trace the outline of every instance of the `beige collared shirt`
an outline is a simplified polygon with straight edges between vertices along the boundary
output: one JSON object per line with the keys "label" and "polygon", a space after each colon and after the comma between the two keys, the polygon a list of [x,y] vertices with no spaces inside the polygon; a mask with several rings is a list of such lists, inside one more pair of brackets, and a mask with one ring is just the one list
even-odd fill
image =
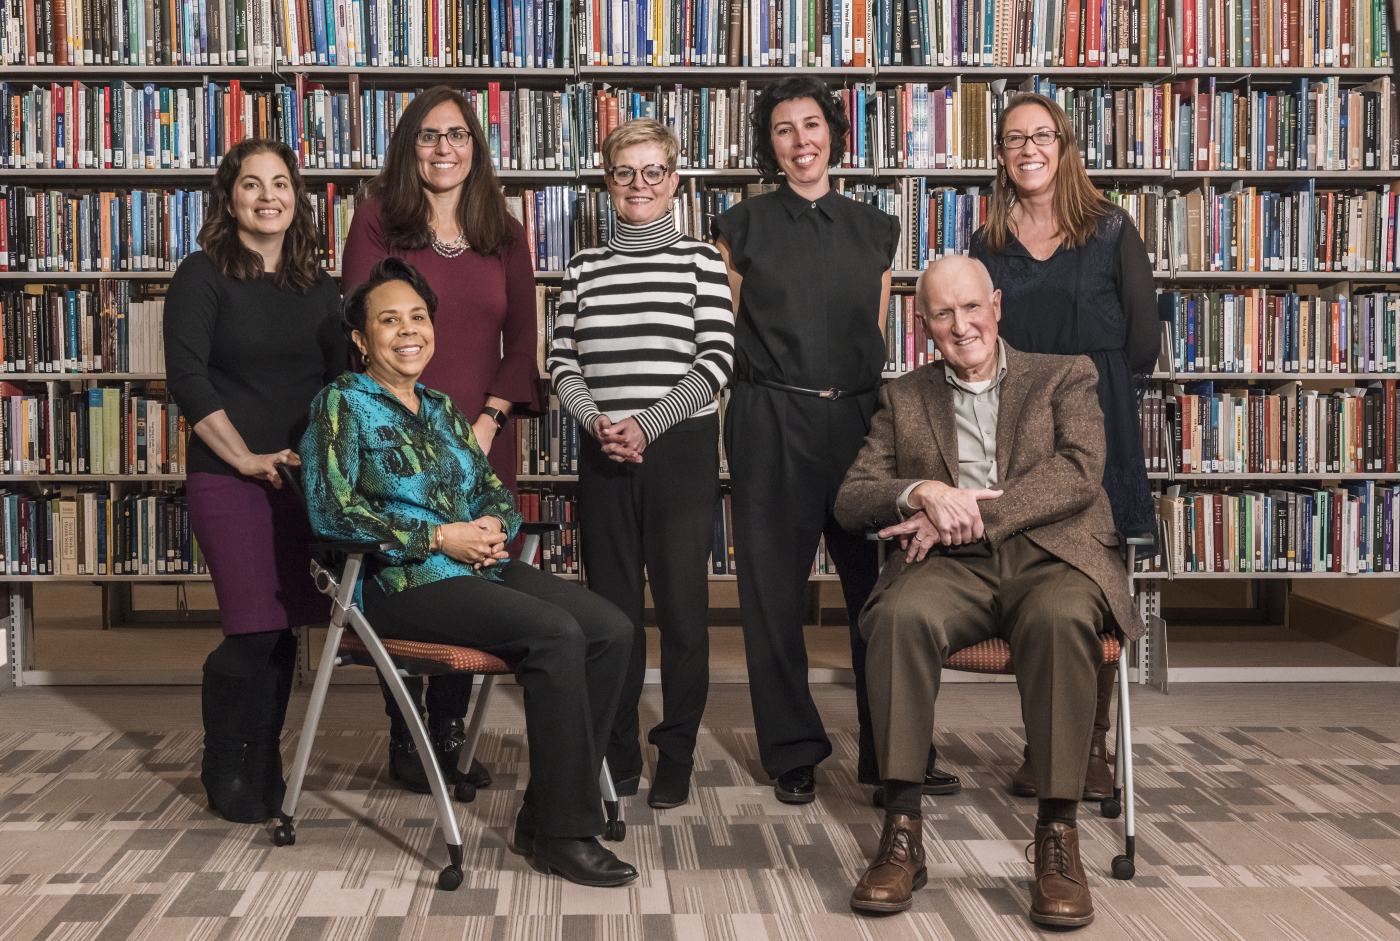
{"label": "beige collared shirt", "polygon": [[[971,383],[958,379],[950,365],[944,363],[945,379],[952,387],[958,454],[958,476],[957,485],[959,489],[981,489],[994,487],[998,479],[996,458],[997,424],[1001,385],[1007,372],[1005,347],[1003,341],[998,337],[998,363],[994,379]],[[906,487],[897,500],[897,509],[906,514],[914,512],[908,503],[908,497],[923,480]]]}

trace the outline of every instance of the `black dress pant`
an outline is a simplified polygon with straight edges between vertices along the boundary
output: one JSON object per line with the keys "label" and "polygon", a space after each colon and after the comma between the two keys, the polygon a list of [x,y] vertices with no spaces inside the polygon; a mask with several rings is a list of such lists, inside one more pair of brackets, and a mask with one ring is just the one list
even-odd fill
{"label": "black dress pant", "polygon": [[641,774],[643,762],[639,742],[638,701],[645,681],[646,637],[643,627],[644,589],[649,579],[660,628],[662,719],[648,734],[648,741],[673,763],[690,764],[707,697],[709,664],[707,559],[713,542],[714,509],[718,495],[718,416],[711,414],[680,421],[645,448],[642,464],[615,462],[605,455],[596,439],[583,436],[578,489],[581,550],[590,588],[619,607],[633,623],[632,651],[607,752],[610,771],[618,781]]}
{"label": "black dress pant", "polygon": [[525,796],[541,833],[564,838],[600,835],[604,826],[598,777],[630,650],[632,626],[615,606],[580,586],[512,560],[502,568],[503,583],[474,576],[461,576],[387,595],[370,578],[364,581],[364,613],[381,637],[473,647],[517,664],[516,680],[523,687],[531,777]]}
{"label": "black dress pant", "polygon": [[822,535],[839,574],[848,613],[860,735],[860,765],[878,778],[865,682],[865,642],[859,631],[859,615],[879,575],[875,544],[843,530],[832,515],[836,495],[868,432],[876,400],[875,393],[834,400],[783,392],[741,381],[735,384],[726,420],[725,440],[731,475],[736,570],[751,696],[761,762],[773,778],[797,767],[820,763],[832,750],[808,686],[808,662],[802,625],[807,585],[817,545]]}

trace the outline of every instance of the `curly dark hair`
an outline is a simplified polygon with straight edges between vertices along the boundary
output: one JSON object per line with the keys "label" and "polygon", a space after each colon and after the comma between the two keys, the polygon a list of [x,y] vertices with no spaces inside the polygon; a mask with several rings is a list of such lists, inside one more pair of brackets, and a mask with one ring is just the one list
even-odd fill
{"label": "curly dark hair", "polygon": [[424,275],[412,264],[397,256],[386,256],[373,267],[367,280],[357,286],[342,300],[342,331],[347,340],[353,342],[353,331],[366,332],[368,313],[367,298],[374,289],[386,283],[400,281],[407,283],[422,299],[428,311],[430,322],[435,322],[435,314],[438,304],[438,298]]}
{"label": "curly dark hair", "polygon": [[428,113],[443,102],[452,102],[460,111],[472,142],[471,167],[460,191],[457,208],[457,222],[471,248],[483,255],[495,255],[514,242],[516,235],[492,162],[489,142],[477,116],[461,94],[447,85],[437,85],[417,94],[401,116],[389,143],[383,169],[365,185],[365,195],[380,200],[380,216],[384,236],[391,250],[410,251],[429,247],[434,234],[430,226],[430,203],[419,173],[416,138]]}
{"label": "curly dark hair", "polygon": [[754,162],[764,181],[776,180],[781,172],[771,140],[772,113],[778,105],[786,101],[809,98],[819,105],[830,131],[830,153],[828,166],[837,166],[843,158],[851,128],[844,106],[838,94],[833,92],[821,80],[811,76],[799,74],[781,79],[766,88],[757,98],[751,119],[754,136]]}
{"label": "curly dark hair", "polygon": [[224,276],[238,280],[261,278],[265,270],[264,260],[260,254],[244,245],[239,236],[238,222],[232,210],[234,188],[241,176],[243,162],[250,157],[262,153],[271,153],[283,161],[293,188],[294,198],[293,222],[284,234],[280,263],[271,280],[277,288],[305,294],[325,276],[318,264],[318,237],[313,208],[299,170],[297,155],[282,141],[264,139],[245,139],[234,146],[219,164],[209,189],[210,199],[204,223],[197,237],[198,244]]}

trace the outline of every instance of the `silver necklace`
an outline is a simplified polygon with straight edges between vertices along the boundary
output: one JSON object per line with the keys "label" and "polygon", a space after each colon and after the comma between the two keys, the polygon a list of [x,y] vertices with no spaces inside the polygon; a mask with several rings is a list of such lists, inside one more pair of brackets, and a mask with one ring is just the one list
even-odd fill
{"label": "silver necklace", "polygon": [[443,242],[434,231],[433,240],[433,249],[441,256],[449,259],[458,257],[470,247],[463,232],[459,233],[458,237],[451,242]]}

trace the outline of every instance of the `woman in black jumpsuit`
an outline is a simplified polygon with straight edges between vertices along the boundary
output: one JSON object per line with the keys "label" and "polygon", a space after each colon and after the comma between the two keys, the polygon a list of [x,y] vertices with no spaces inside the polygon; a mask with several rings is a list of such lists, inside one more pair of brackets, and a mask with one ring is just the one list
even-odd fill
{"label": "woman in black jumpsuit", "polygon": [[[892,261],[899,239],[899,222],[874,207],[847,199],[829,186],[828,168],[840,159],[850,126],[838,102],[818,79],[798,75],[770,85],[758,102],[753,117],[756,157],[766,178],[784,173],[785,183],[775,192],[744,200],[716,220],[714,233],[727,265],[736,308],[736,375],[724,433],[731,474],[735,552],[750,688],[761,760],[783,802],[805,803],[815,799],[814,768],[833,750],[808,687],[802,618],[806,585],[821,537],[839,572],[848,611],[860,730],[858,777],[865,783],[879,783],[865,689],[864,648],[857,619],[878,575],[873,544],[840,528],[832,514],[835,496],[868,431],[886,353],[882,333],[888,301]],[[940,794],[957,791],[957,778],[938,780]]]}
{"label": "woman in black jumpsuit", "polygon": [[[1151,373],[1159,345],[1155,290],[1150,262],[1137,228],[1127,213],[1100,197],[1082,167],[1071,123],[1058,105],[1044,96],[1023,93],[1002,115],[997,184],[986,224],[974,234],[970,254],[986,265],[1001,296],[1000,336],[1022,352],[1089,356],[1098,370],[1098,399],[1104,415],[1107,451],[1103,484],[1110,501],[1117,530],[1126,535],[1156,535],[1156,517],[1146,472],[1134,376]],[[1105,749],[1115,669],[1108,663],[1100,670],[1098,704],[1084,800],[1101,800],[1112,795],[1112,760]],[[1025,764],[1012,779],[1013,792],[1034,795],[1034,778]]]}

